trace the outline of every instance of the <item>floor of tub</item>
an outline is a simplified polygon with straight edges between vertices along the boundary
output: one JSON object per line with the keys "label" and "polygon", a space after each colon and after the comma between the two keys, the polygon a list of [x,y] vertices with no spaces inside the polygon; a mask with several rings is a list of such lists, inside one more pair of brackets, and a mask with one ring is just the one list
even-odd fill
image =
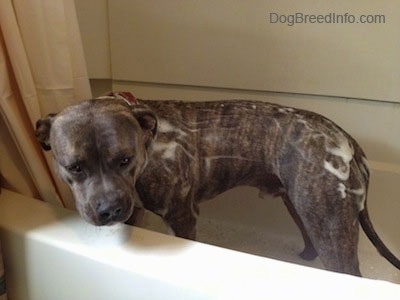
{"label": "floor of tub", "polygon": [[[222,247],[302,265],[324,269],[322,264],[318,258],[313,261],[306,261],[300,258],[298,254],[303,250],[303,243],[300,233],[294,223],[290,218],[284,206],[281,201],[274,199],[267,201],[254,197],[254,190],[239,189],[223,195],[218,201],[214,200],[201,204],[201,211],[197,227],[197,241]],[[366,237],[360,229],[359,256],[360,266],[363,277],[384,280],[400,284],[400,272],[390,264],[380,255]],[[166,229],[162,221],[156,216],[146,212],[144,227],[153,230],[166,233]],[[251,199],[244,204],[242,200],[234,200],[243,197]]]}

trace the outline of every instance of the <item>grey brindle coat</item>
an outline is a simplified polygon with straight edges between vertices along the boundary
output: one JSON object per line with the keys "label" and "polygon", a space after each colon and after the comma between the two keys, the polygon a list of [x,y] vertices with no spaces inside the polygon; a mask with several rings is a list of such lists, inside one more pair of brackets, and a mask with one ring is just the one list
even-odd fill
{"label": "grey brindle coat", "polygon": [[161,216],[177,236],[194,239],[196,222],[199,211],[199,203],[236,186],[245,185],[256,187],[263,193],[270,193],[282,197],[291,215],[300,229],[305,243],[305,248],[301,255],[304,259],[313,259],[318,255],[328,270],[360,275],[357,252],[359,221],[368,236],[378,249],[391,263],[400,269],[400,262],[384,245],[374,231],[368,216],[366,205],[369,172],[363,151],[353,138],[331,121],[315,113],[257,101],[225,101],[189,103],[177,101],[142,101],[132,106],[123,101],[110,97],[105,99],[89,100],[38,121],[37,126],[37,136],[44,149],[53,151],[55,164],[62,179],[69,184],[76,200],[77,209],[86,220],[97,225],[104,225],[127,221],[131,215],[135,204],[142,203],[145,208]]}

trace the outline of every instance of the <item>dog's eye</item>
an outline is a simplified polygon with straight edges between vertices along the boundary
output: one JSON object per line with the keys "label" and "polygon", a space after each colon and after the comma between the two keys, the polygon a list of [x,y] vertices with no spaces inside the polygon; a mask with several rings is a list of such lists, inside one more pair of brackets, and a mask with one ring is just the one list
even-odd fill
{"label": "dog's eye", "polygon": [[72,165],[68,167],[67,166],[68,171],[72,172],[73,173],[81,173],[82,171],[82,167],[78,164],[74,165]]}
{"label": "dog's eye", "polygon": [[120,162],[119,166],[121,167],[125,167],[126,166],[130,163],[131,159],[131,157],[124,157]]}

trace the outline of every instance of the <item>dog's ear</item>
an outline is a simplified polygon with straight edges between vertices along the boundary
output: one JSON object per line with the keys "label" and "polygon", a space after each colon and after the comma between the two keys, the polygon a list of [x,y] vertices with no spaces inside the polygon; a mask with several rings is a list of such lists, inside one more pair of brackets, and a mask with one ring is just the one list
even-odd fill
{"label": "dog's ear", "polygon": [[135,107],[132,111],[133,114],[137,120],[139,124],[143,130],[144,134],[145,144],[147,147],[153,138],[154,139],[157,133],[157,118],[154,112],[147,108],[137,107]]}
{"label": "dog's ear", "polygon": [[36,123],[36,128],[35,135],[41,146],[45,151],[47,151],[51,150],[51,147],[49,142],[50,132],[51,126],[56,115],[57,114],[49,114],[48,116],[42,119],[39,119]]}

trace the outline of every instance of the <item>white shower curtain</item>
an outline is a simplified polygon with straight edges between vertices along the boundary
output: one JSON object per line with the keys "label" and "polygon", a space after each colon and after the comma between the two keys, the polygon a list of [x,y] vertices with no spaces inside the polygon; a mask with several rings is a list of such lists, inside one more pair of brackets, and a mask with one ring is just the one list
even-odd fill
{"label": "white shower curtain", "polygon": [[[60,204],[67,207],[73,207],[73,200],[66,186],[61,184],[53,173],[49,155],[42,152],[35,139],[34,132],[35,121],[51,112],[56,112],[78,100],[90,98],[91,94],[82,47],[75,8],[74,0],[0,0],[0,109],[2,121],[6,126],[0,130],[7,130],[15,144],[4,146],[17,148],[28,174],[26,175],[33,183],[39,197],[45,201]],[[0,168],[3,179],[7,180],[7,172],[16,167],[3,162]],[[14,190],[20,191],[18,181],[12,185]]]}

